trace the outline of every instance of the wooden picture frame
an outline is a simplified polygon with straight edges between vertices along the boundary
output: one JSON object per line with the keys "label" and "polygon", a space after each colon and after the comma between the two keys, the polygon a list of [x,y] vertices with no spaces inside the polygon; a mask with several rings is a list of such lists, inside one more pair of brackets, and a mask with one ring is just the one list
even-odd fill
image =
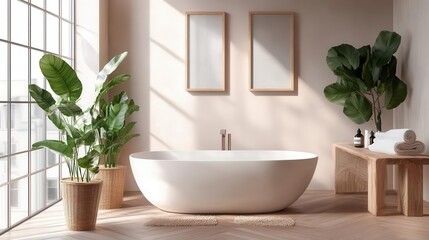
{"label": "wooden picture frame", "polygon": [[294,59],[294,13],[287,11],[254,11],[249,13],[249,50],[250,54],[249,67],[250,71],[249,76],[249,90],[253,92],[295,92]]}
{"label": "wooden picture frame", "polygon": [[186,12],[186,90],[190,92],[221,92],[226,90],[226,12]]}

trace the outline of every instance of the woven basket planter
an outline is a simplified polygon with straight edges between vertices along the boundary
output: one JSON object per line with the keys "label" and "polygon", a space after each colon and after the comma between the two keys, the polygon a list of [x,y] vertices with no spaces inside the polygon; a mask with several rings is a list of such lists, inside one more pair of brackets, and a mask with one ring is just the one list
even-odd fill
{"label": "woven basket planter", "polygon": [[123,199],[125,179],[126,167],[119,164],[118,166],[110,168],[105,168],[104,166],[100,166],[99,173],[97,174],[97,178],[103,181],[103,188],[101,192],[101,197],[99,207],[99,209],[110,209],[121,208]]}
{"label": "woven basket planter", "polygon": [[63,204],[64,204],[64,213],[68,229],[75,231],[87,231],[95,229],[98,211],[98,207],[102,186],[102,181],[97,179],[93,180],[90,182],[80,182],[72,181],[68,178],[66,178],[61,180]]}

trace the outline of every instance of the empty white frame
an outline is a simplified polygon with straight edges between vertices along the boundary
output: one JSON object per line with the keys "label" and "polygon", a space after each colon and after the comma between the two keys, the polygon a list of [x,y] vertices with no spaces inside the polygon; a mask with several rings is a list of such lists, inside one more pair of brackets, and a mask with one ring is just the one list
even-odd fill
{"label": "empty white frame", "polygon": [[225,31],[225,22],[226,12],[187,12],[186,17],[186,91],[225,91],[226,86],[225,46],[226,42]]}
{"label": "empty white frame", "polygon": [[280,11],[273,12],[249,12],[250,53],[250,91],[295,91],[294,70],[294,16],[292,12]]}

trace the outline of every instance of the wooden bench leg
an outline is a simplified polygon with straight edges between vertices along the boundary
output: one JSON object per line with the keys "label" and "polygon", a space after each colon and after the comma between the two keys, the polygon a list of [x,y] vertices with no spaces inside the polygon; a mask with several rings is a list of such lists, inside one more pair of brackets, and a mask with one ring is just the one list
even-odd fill
{"label": "wooden bench leg", "polygon": [[335,162],[335,193],[366,193],[368,184],[367,181],[367,161],[359,157],[350,154],[346,152],[341,149],[333,147]]}
{"label": "wooden bench leg", "polygon": [[378,216],[382,215],[382,211],[384,207],[385,187],[386,165],[384,160],[380,159],[376,161],[368,161],[368,211],[374,215]]}
{"label": "wooden bench leg", "polygon": [[409,163],[405,164],[398,164],[398,211],[402,212],[405,216],[423,216],[423,166],[420,164]]}

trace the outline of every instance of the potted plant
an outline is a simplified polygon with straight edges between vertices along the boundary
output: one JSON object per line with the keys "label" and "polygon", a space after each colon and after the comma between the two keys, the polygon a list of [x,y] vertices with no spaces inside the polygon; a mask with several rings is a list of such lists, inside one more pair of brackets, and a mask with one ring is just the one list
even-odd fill
{"label": "potted plant", "polygon": [[[62,179],[61,184],[64,209],[67,225],[70,230],[91,230],[95,228],[101,191],[102,181],[93,177],[100,171],[98,165],[100,153],[99,132],[103,119],[96,111],[89,111],[95,107],[84,110],[79,106],[79,101],[82,91],[82,84],[75,71],[62,59],[51,54],[45,54],[40,60],[39,65],[42,72],[56,97],[55,100],[50,92],[34,84],[29,84],[29,91],[31,96],[61,133],[61,140],[45,140],[34,143],[31,147],[36,148],[44,147],[58,153],[64,157],[71,177]],[[123,54],[115,57],[104,67],[97,77],[97,92],[106,92],[120,81],[114,79],[103,86],[104,81],[110,73],[114,71],[123,59]]]}
{"label": "potted plant", "polygon": [[[401,36],[395,32],[385,31],[381,31],[378,36],[372,48],[368,45],[357,49],[348,44],[343,44],[330,48],[327,55],[326,60],[329,67],[337,77],[337,81],[324,88],[324,95],[329,101],[343,106],[343,113],[355,123],[360,124],[367,122],[372,118],[374,121],[377,132],[382,130],[382,124],[381,113],[384,108],[389,110],[394,108],[401,104],[406,98],[407,94],[407,85],[396,76],[396,71],[397,59],[393,55],[397,50],[401,41]],[[384,102],[382,100],[384,94]]]}
{"label": "potted plant", "polygon": [[[136,122],[132,122],[126,123],[127,117],[139,110],[139,106],[135,104],[133,100],[128,98],[127,94],[123,91],[113,97],[111,101],[107,101],[104,97],[105,92],[101,91],[96,99],[96,103],[90,111],[96,111],[102,120],[98,133],[100,145],[100,170],[97,177],[103,181],[103,186],[99,208],[106,209],[121,208],[124,190],[126,166],[121,165],[117,165],[117,160],[123,146],[129,141],[140,135],[130,133]],[[129,80],[129,75],[124,74],[114,78],[111,82],[119,84]]]}

